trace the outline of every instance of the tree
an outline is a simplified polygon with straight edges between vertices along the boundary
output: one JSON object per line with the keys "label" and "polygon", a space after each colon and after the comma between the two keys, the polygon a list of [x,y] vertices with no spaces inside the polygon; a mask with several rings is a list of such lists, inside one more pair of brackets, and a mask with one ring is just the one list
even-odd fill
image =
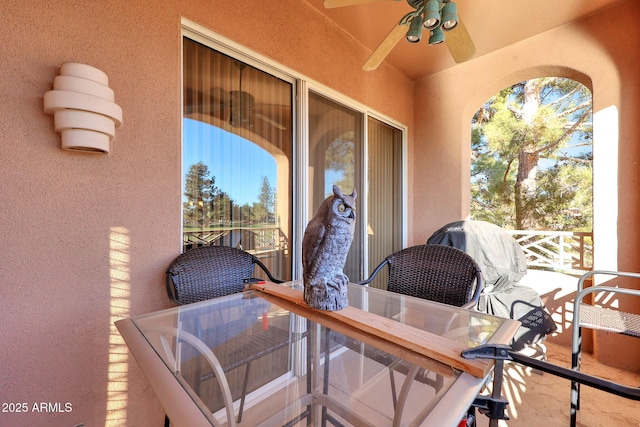
{"label": "tree", "polygon": [[350,193],[355,184],[355,154],[354,131],[349,131],[336,138],[329,146],[325,154],[326,163],[325,168],[342,173],[342,178],[336,183],[344,193]]}
{"label": "tree", "polygon": [[234,202],[226,192],[219,190],[217,190],[212,198],[210,212],[210,219],[212,223],[217,224],[230,223],[233,218],[233,212]]}
{"label": "tree", "polygon": [[[591,143],[592,135],[591,120],[592,112],[590,91],[580,83],[570,79],[549,77],[525,81],[503,90],[482,106],[473,118],[472,148],[474,159],[472,167],[472,214],[474,218],[488,220],[502,226],[519,229],[537,229],[542,228],[565,229],[569,227],[586,227],[591,214],[582,216],[583,221],[575,221],[570,213],[575,207],[567,200],[581,200],[587,204],[585,192],[591,193]],[[591,211],[591,204],[579,208]],[[551,160],[541,167],[541,160]]]}
{"label": "tree", "polygon": [[263,176],[263,181],[258,198],[258,202],[254,204],[252,211],[256,222],[269,222],[269,220],[275,212],[274,208],[275,206],[275,191],[269,182],[267,176]]}
{"label": "tree", "polygon": [[185,190],[184,195],[187,199],[183,204],[183,214],[185,223],[193,226],[196,225],[204,228],[214,224],[231,224],[235,218],[240,219],[241,214],[240,210],[227,193],[223,191],[215,185],[215,176],[210,176],[209,167],[202,162],[192,164],[185,178]]}
{"label": "tree", "polygon": [[238,205],[230,196],[215,185],[215,177],[210,175],[208,166],[201,162],[192,165],[185,177],[185,190],[184,195],[186,199],[183,205],[183,213],[185,224],[193,226],[207,227],[220,224],[233,225],[234,223],[249,224],[253,222],[261,223],[268,222],[275,216],[275,190],[270,184],[268,178],[264,176],[257,202],[250,204]]}
{"label": "tree", "polygon": [[210,204],[216,189],[215,184],[215,178],[209,178],[209,168],[203,162],[199,162],[191,166],[185,178],[185,190],[184,195],[187,199],[183,204],[183,214],[185,222],[192,224],[198,224],[204,227],[209,220],[208,216]]}

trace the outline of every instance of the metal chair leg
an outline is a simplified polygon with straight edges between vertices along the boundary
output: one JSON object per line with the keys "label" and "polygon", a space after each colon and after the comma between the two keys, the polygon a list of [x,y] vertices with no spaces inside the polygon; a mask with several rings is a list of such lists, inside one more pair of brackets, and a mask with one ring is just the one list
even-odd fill
{"label": "metal chair leg", "polygon": [[246,365],[245,372],[245,376],[243,384],[242,392],[237,420],[238,423],[240,423],[242,418],[243,411],[246,395],[248,383],[251,361],[249,361]]}
{"label": "metal chair leg", "polygon": [[[329,387],[330,349],[330,340],[329,329],[323,326],[324,334],[324,346],[323,353],[324,351],[323,379],[323,395],[328,396]],[[322,413],[322,427],[326,427],[326,423],[328,419],[327,411],[327,407],[323,406],[321,411]]]}
{"label": "metal chair leg", "polygon": [[392,367],[388,368],[390,376],[391,389],[393,405],[394,411],[396,408],[398,399],[397,398],[397,392],[395,382],[394,372],[392,368],[390,368]]}
{"label": "metal chair leg", "polygon": [[[576,381],[571,381],[570,408],[570,427],[576,427],[577,421],[577,412],[580,408],[580,383]],[[577,335],[577,342],[573,343],[572,348],[572,363],[571,368],[575,371],[579,371],[581,362],[581,350],[582,332],[581,328],[578,328]]]}

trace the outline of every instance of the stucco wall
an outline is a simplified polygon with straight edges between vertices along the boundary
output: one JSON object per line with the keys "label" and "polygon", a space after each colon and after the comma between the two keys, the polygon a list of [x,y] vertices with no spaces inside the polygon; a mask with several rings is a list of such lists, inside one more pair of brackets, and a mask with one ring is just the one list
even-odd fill
{"label": "stucco wall", "polygon": [[[632,0],[608,12],[602,23],[592,19],[551,32],[420,81],[414,98],[414,84],[384,64],[373,74],[359,70],[369,53],[303,1],[186,1],[0,1],[0,85],[3,94],[0,104],[0,234],[0,280],[2,284],[0,383],[2,402],[28,402],[30,414],[0,414],[0,425],[20,426],[61,425],[161,425],[163,414],[151,390],[111,324],[117,319],[167,307],[163,271],[180,249],[180,16],[202,25],[409,126],[409,243],[420,243],[441,224],[468,214],[468,126],[475,107],[499,88],[516,81],[508,77],[519,70],[551,65],[575,69],[592,78],[596,108],[617,105],[620,116],[619,229],[625,230],[618,246],[621,267],[640,270],[635,257],[639,231],[633,213],[637,211],[638,159],[638,75],[633,71],[638,52],[640,5]],[[82,62],[106,71],[124,114],[124,125],[118,129],[109,156],[96,156],[61,151],[51,116],[43,112],[42,95],[51,88],[60,64],[70,61]],[[34,413],[33,403],[72,403],[72,412]],[[421,127],[414,130],[414,109]]]}
{"label": "stucco wall", "polygon": [[[640,194],[637,190],[640,176],[640,146],[638,139],[640,132],[640,76],[636,66],[640,53],[640,2],[628,1],[595,16],[545,33],[423,79],[417,82],[415,101],[415,143],[411,148],[413,163],[422,167],[413,168],[413,228],[409,239],[412,244],[423,243],[436,229],[449,222],[465,218],[469,215],[469,190],[471,118],[484,101],[501,89],[529,78],[553,75],[573,78],[592,88],[594,113],[594,213],[595,267],[640,272],[640,240],[637,216]],[[640,348],[636,339],[601,336],[596,346],[596,355],[605,363],[637,369],[640,364]],[[637,309],[639,303],[622,300],[622,308]]]}
{"label": "stucco wall", "polygon": [[[126,425],[131,426],[161,425],[164,413],[113,326],[113,320],[168,307],[164,286],[164,269],[180,250],[180,116],[181,16],[204,26],[413,128],[413,84],[390,67],[382,66],[377,74],[366,74],[359,69],[369,53],[303,1],[171,1],[4,1],[0,2],[0,83],[2,98],[0,105],[0,233],[0,281],[2,285],[0,384],[2,402],[26,402],[30,413],[14,414],[0,413],[0,426]],[[43,98],[63,62],[82,62],[104,70],[125,118],[118,130],[109,155],[87,155],[60,150],[60,135],[53,130],[53,117],[43,112]],[[62,403],[53,413],[33,413],[33,403]],[[67,401],[73,408],[64,413]]]}

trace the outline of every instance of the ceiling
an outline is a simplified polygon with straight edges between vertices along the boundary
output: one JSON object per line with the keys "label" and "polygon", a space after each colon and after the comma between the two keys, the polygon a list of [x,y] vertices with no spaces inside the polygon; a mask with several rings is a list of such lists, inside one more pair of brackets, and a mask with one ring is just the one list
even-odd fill
{"label": "ceiling", "polygon": [[[456,0],[459,14],[476,46],[477,51],[475,57],[482,56],[551,29],[580,19],[627,0]],[[373,0],[369,3],[329,9],[325,8],[322,0],[307,0],[307,1],[373,52],[404,14],[414,9],[404,0]],[[410,43],[402,39],[386,58],[386,62],[398,70],[412,80],[418,79],[456,65],[445,44],[429,46],[425,38],[417,43]]]}

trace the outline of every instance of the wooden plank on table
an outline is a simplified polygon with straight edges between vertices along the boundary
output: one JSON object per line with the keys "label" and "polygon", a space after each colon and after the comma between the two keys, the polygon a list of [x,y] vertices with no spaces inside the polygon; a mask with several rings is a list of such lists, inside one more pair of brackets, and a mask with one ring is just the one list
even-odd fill
{"label": "wooden plank on table", "polygon": [[395,343],[381,338],[374,334],[365,332],[358,328],[353,326],[346,322],[322,315],[322,310],[311,310],[307,305],[303,305],[275,295],[262,292],[262,296],[265,300],[277,305],[282,308],[299,315],[303,316],[307,319],[366,344],[373,346],[380,350],[405,360],[413,364],[421,366],[431,372],[447,377],[451,375],[454,369],[450,366],[438,361],[401,346]]}
{"label": "wooden plank on table", "polygon": [[250,288],[292,303],[299,307],[305,316],[313,320],[320,318],[331,319],[396,344],[417,353],[438,361],[459,370],[464,371],[478,378],[484,378],[489,372],[493,365],[493,361],[488,359],[466,359],[461,356],[462,351],[467,349],[467,347],[443,337],[391,319],[350,306],[338,311],[327,311],[314,309],[308,306],[304,300],[302,291],[294,289],[288,286],[269,282],[251,284]]}

